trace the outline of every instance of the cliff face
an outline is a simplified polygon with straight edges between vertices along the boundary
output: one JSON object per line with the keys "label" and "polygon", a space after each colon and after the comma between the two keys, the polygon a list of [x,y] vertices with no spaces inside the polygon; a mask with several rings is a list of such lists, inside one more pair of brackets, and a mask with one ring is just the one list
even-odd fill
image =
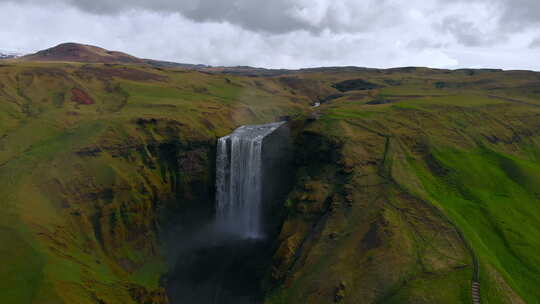
{"label": "cliff face", "polygon": [[267,231],[273,239],[282,223],[283,202],[291,189],[294,181],[293,150],[292,138],[290,130],[290,123],[286,123],[271,134],[265,137],[261,156],[263,165],[262,172],[263,176],[262,183],[262,189],[264,222]]}
{"label": "cliff face", "polygon": [[[329,137],[312,125],[302,135],[299,144],[301,149],[310,148],[301,153],[299,174],[295,189],[288,198],[289,215],[281,231],[279,248],[276,252],[271,277],[278,282],[279,290],[268,303],[291,303],[303,298],[309,303],[365,303],[390,302],[394,294],[411,286],[416,293],[404,302],[418,303],[424,300],[445,303],[459,303],[467,299],[471,259],[454,226],[443,218],[435,208],[400,187],[387,170],[391,163],[387,138],[360,128],[342,129],[343,132],[352,132],[342,137]],[[441,284],[449,294],[426,293],[413,287],[414,280],[426,280],[433,284]]]}
{"label": "cliff face", "polygon": [[300,109],[304,105],[291,103],[286,95],[273,108],[244,99],[247,93],[257,100],[268,98],[269,93],[258,89],[250,79],[233,77],[229,79],[195,72],[167,71],[145,67],[128,67],[108,65],[19,64],[0,66],[0,175],[5,184],[1,187],[0,236],[2,243],[1,256],[11,262],[0,270],[1,289],[10,291],[0,295],[0,301],[11,303],[167,303],[165,274],[174,262],[176,245],[181,242],[175,231],[187,231],[213,215],[215,139],[242,123],[254,123],[272,120]]}
{"label": "cliff face", "polygon": [[[289,212],[281,231],[269,278],[276,285],[266,303],[471,303],[471,281],[481,282],[482,300],[491,303],[525,303],[540,298],[531,284],[537,271],[537,259],[528,251],[537,246],[537,217],[532,210],[537,208],[539,179],[540,108],[534,104],[510,105],[496,102],[467,108],[431,103],[427,100],[413,106],[380,107],[371,115],[357,115],[351,107],[345,117],[337,116],[335,109],[321,110],[320,119],[308,123],[296,141],[298,169],[295,186],[286,203]],[[520,231],[534,231],[527,236]]]}
{"label": "cliff face", "polygon": [[[32,174],[32,185],[36,186],[43,198],[50,201],[51,206],[40,206],[35,208],[49,208],[55,223],[43,222],[50,219],[43,214],[35,214],[35,210],[27,210],[20,215],[36,230],[37,239],[47,245],[46,250],[49,259],[57,258],[62,265],[68,264],[81,269],[76,279],[85,282],[83,286],[72,285],[58,289],[58,294],[69,302],[72,293],[78,293],[81,286],[88,291],[89,303],[94,298],[105,303],[114,303],[120,301],[124,303],[168,303],[164,290],[159,284],[160,275],[166,271],[166,265],[163,259],[163,240],[167,235],[161,230],[175,218],[171,214],[174,210],[186,208],[196,200],[209,201],[213,190],[212,169],[213,142],[196,142],[184,143],[174,134],[179,134],[179,124],[174,121],[156,119],[149,124],[139,121],[132,121],[121,127],[112,127],[93,139],[93,144],[85,144],[68,154],[56,151],[63,156],[54,158],[45,166],[40,164]],[[51,273],[51,281],[57,283],[70,278],[63,278],[63,273]],[[32,192],[20,194],[35,202]],[[103,281],[109,282],[111,290],[104,289]],[[86,298],[76,295],[79,303]]]}

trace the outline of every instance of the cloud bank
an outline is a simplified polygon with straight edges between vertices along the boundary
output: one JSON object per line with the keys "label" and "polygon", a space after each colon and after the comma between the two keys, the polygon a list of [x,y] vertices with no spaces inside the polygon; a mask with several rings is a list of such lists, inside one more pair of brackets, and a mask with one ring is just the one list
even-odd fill
{"label": "cloud bank", "polygon": [[142,0],[106,1],[60,0],[44,2],[36,0],[0,0],[0,48],[11,50],[38,50],[69,41],[92,44],[130,53],[136,56],[182,62],[218,65],[248,65],[277,68],[350,65],[372,67],[425,66],[445,68],[472,67],[485,67],[540,70],[538,39],[540,35],[540,1],[534,0],[412,0],[408,1],[392,0],[333,0],[235,0],[231,1],[215,0]]}

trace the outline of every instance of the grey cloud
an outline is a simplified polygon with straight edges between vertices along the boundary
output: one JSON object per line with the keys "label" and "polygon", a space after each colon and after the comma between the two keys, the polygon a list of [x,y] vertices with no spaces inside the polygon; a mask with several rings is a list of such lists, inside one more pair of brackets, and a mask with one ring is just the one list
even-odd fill
{"label": "grey cloud", "polygon": [[529,48],[533,49],[534,48],[540,48],[540,37],[538,37],[532,41],[529,46]]}
{"label": "grey cloud", "polygon": [[481,31],[473,21],[464,20],[459,16],[448,16],[440,23],[436,25],[439,31],[444,33],[448,33],[454,36],[457,41],[464,46],[473,47],[492,45],[499,42],[504,41],[506,37],[497,33],[486,33]]}
{"label": "grey cloud", "polygon": [[113,14],[132,9],[140,9],[159,12],[176,12],[181,14],[188,18],[198,22],[228,22],[239,25],[246,28],[258,31],[265,31],[275,33],[284,33],[292,30],[305,29],[313,30],[308,25],[300,21],[285,13],[293,8],[292,2],[285,0],[261,1],[239,0],[232,1],[210,0],[183,0],[179,1],[171,0],[158,0],[150,1],[140,0],[120,1],[98,0],[89,1],[85,0],[65,0],[70,4],[85,11],[101,14]]}
{"label": "grey cloud", "polygon": [[492,16],[492,18],[496,18],[498,25],[498,30],[508,32],[514,32],[523,30],[527,28],[536,27],[540,27],[540,0],[456,0],[452,1],[444,0],[438,0],[441,5],[451,5],[457,3],[459,3],[468,5],[482,3],[487,9],[491,9],[497,14]]}
{"label": "grey cloud", "polygon": [[445,47],[444,43],[431,41],[429,39],[423,38],[418,38],[420,39],[415,39],[409,42],[406,46],[410,49],[422,50],[425,49],[437,49]]}
{"label": "grey cloud", "polygon": [[[318,33],[325,30],[339,33],[365,32],[373,29],[392,26],[403,20],[410,8],[424,10],[428,7],[440,12],[449,6],[460,4],[466,9],[475,4],[482,4],[495,12],[492,18],[498,20],[499,26],[498,31],[513,32],[540,25],[540,0],[452,0],[410,1],[405,5],[389,0],[310,0],[182,0],[55,0],[49,3],[63,3],[77,8],[85,12],[101,15],[114,15],[130,10],[141,10],[164,13],[178,13],[196,22],[228,22],[248,30],[278,34],[302,30]],[[482,38],[483,34],[476,31],[472,22],[463,22],[459,24],[455,22],[446,25],[464,45],[472,46],[485,44],[493,41]],[[44,6],[43,0],[0,0],[0,2],[27,3]],[[317,6],[321,8],[316,17],[308,10]],[[308,8],[306,16],[299,17],[295,12]],[[465,29],[458,29],[459,26],[465,26]]]}
{"label": "grey cloud", "polygon": [[[380,26],[391,26],[401,19],[403,12],[399,6],[388,0],[368,0],[364,1],[346,0],[340,1],[326,0],[316,1],[294,0],[157,0],[150,1],[144,0],[123,0],[119,1],[103,0],[56,0],[56,3],[63,3],[77,8],[85,12],[101,15],[110,15],[119,14],[131,10],[141,10],[164,13],[178,13],[196,22],[227,22],[249,30],[277,34],[281,34],[301,30],[318,33],[324,30],[329,30],[333,32],[361,32]],[[0,0],[0,2],[27,3],[37,5],[44,5],[40,0]],[[321,8],[317,16],[309,16],[310,10],[314,8]],[[308,8],[308,15],[300,17],[297,13]]]}
{"label": "grey cloud", "polygon": [[[133,10],[139,10],[163,13],[179,13],[192,20],[199,22],[227,22],[241,26],[251,30],[275,33],[282,33],[302,29],[314,30],[307,23],[297,19],[286,13],[295,7],[293,2],[285,0],[259,1],[243,0],[226,1],[216,0],[123,0],[119,1],[103,0],[56,0],[55,4],[66,4],[79,9],[84,12],[100,15],[114,15]],[[42,1],[36,0],[0,0],[0,3],[22,3],[36,5],[43,5]]]}
{"label": "grey cloud", "polygon": [[522,30],[527,27],[536,27],[540,26],[540,1],[536,0],[498,0],[503,7],[503,11],[500,23],[501,28],[510,31],[517,31]]}

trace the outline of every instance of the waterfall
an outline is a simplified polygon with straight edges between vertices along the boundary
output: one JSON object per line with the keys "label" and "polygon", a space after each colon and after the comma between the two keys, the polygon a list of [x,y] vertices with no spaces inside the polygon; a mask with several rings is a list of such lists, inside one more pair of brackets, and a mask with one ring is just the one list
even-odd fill
{"label": "waterfall", "polygon": [[[208,213],[204,212],[204,217],[188,230],[179,229],[178,239],[180,244],[173,276],[169,277],[167,282],[171,303],[192,303],[207,304],[224,303],[247,304],[260,303],[263,292],[261,280],[269,270],[265,266],[272,257],[273,241],[280,231],[285,198],[291,189],[295,175],[293,161],[294,149],[288,122],[242,126],[229,135],[218,139],[216,154],[216,197],[214,218],[207,218]],[[192,206],[210,212],[205,206]],[[189,209],[186,214],[192,215]]]}
{"label": "waterfall", "polygon": [[233,133],[218,140],[216,164],[216,204],[217,208],[216,221],[219,230],[230,235],[244,239],[258,239],[264,237],[263,210],[263,159],[264,139],[286,122],[279,122],[262,125],[248,125],[239,127]]}

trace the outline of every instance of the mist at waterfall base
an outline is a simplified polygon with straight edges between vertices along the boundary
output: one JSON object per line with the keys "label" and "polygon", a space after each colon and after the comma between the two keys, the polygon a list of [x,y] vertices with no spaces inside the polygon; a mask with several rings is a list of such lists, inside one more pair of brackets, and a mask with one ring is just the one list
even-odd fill
{"label": "mist at waterfall base", "polygon": [[167,279],[167,291],[172,304],[188,303],[197,304],[249,304],[260,303],[262,294],[261,282],[269,267],[274,248],[272,238],[278,233],[279,223],[275,218],[275,208],[288,191],[292,154],[288,125],[283,122],[269,124],[241,126],[231,134],[218,139],[216,153],[216,186],[215,209],[212,219],[199,221],[194,219],[190,229],[178,231],[179,244],[176,249],[174,270]]}

